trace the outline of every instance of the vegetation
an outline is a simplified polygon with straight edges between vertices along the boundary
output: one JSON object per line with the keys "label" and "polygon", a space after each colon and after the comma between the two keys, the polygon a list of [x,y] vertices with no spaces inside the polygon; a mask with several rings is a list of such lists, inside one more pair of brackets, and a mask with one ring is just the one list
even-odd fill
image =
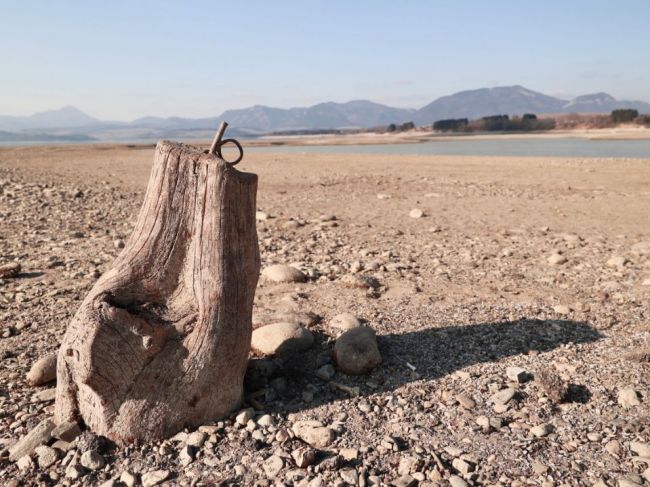
{"label": "vegetation", "polygon": [[447,131],[461,131],[465,129],[469,122],[467,118],[462,118],[458,119],[447,119],[441,120],[434,122],[433,126],[433,130],[446,132]]}
{"label": "vegetation", "polygon": [[513,117],[511,118],[507,115],[495,115],[483,117],[479,119],[470,121],[466,118],[458,119],[448,119],[436,121],[433,125],[433,129],[445,132],[449,131],[458,132],[482,132],[486,131],[490,132],[499,131],[537,131],[550,130],[555,128],[555,120],[551,118],[546,118],[540,119],[534,114],[529,113],[519,117]]}
{"label": "vegetation", "polygon": [[617,124],[622,123],[629,123],[634,121],[639,116],[639,112],[634,109],[618,109],[611,112],[610,116],[613,122]]}
{"label": "vegetation", "polygon": [[397,125],[393,123],[389,124],[386,128],[386,132],[401,132],[410,130],[415,129],[415,124],[411,121],[400,124],[401,125]]}

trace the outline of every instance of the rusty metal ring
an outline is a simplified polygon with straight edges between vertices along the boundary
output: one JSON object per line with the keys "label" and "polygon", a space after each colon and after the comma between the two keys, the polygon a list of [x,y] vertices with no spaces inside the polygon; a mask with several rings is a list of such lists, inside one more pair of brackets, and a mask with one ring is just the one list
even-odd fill
{"label": "rusty metal ring", "polygon": [[[237,140],[233,139],[225,139],[221,140],[216,148],[216,153],[222,160],[228,164],[233,166],[239,163],[243,158],[244,153],[243,148]],[[226,160],[221,151],[222,151],[223,146],[228,143],[231,143],[235,145],[239,151],[239,156],[235,161],[230,161]]]}

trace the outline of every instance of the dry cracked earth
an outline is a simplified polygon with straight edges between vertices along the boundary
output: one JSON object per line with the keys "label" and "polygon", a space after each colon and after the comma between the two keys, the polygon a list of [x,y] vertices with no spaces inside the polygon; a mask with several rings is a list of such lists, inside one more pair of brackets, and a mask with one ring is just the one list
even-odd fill
{"label": "dry cracked earth", "polygon": [[[53,408],[54,382],[33,386],[27,376],[35,361],[56,352],[68,322],[99,275],[106,271],[129,235],[141,202],[153,154],[152,146],[0,148],[0,484],[5,485],[74,485],[429,486],[650,486],[650,160],[286,154],[259,152],[248,154],[240,168],[260,174],[258,227],[263,268],[284,263],[300,270],[294,283],[260,278],[254,309],[254,328],[283,321],[305,329],[311,338],[288,351],[272,355],[252,354],[243,409],[167,440],[122,448],[71,425],[53,430],[47,423]],[[347,313],[375,331],[382,363],[363,376],[346,375],[332,358],[341,323],[355,322]],[[33,444],[14,459],[17,444],[33,429]]]}

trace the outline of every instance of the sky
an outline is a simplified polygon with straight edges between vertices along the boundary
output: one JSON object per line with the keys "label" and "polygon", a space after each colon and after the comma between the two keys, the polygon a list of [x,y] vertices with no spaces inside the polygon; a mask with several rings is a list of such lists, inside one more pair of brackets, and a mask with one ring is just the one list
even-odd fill
{"label": "sky", "polygon": [[145,115],[198,117],[219,115],[223,110],[260,104],[281,107],[306,106],[325,101],[366,99],[395,106],[419,108],[438,97],[467,89],[518,84],[551,95],[565,97],[603,91],[621,99],[650,100],[650,0],[549,0],[539,1],[435,0],[221,1],[193,0],[29,1],[0,0],[0,115],[24,115],[71,105],[104,120],[131,120]]}

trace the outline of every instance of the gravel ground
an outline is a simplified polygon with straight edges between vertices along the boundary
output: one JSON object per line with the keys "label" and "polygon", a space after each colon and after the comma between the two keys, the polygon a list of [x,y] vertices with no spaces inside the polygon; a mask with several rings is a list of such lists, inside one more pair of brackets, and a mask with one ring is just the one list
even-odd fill
{"label": "gravel ground", "polygon": [[[305,329],[314,338],[302,346],[270,356],[252,352],[243,410],[167,440],[123,448],[85,432],[48,433],[32,454],[10,461],[11,446],[52,415],[54,382],[33,387],[26,376],[35,361],[55,352],[67,325],[88,290],[119,253],[137,215],[152,155],[152,148],[102,147],[0,149],[0,482],[4,485],[285,485],[289,486],[370,485],[636,486],[650,484],[650,160],[360,156],[255,153],[243,160],[242,169],[260,173],[258,228],[263,268],[286,263],[303,272],[295,282],[275,282],[263,273],[256,296],[254,328],[285,321]],[[347,312],[375,331],[382,363],[363,376],[346,375],[333,348],[340,334],[335,316]]]}

